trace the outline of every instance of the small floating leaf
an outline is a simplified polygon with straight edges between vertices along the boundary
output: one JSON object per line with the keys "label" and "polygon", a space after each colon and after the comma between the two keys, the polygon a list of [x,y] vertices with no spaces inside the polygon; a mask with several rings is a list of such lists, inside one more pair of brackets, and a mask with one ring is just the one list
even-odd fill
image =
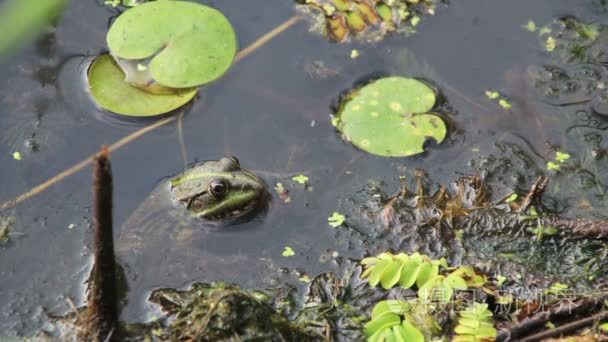
{"label": "small floating leaf", "polygon": [[562,152],[560,151],[556,151],[556,153],[555,160],[561,163],[562,163],[570,159],[570,155],[567,153]]}
{"label": "small floating leaf", "polygon": [[295,255],[295,251],[290,247],[289,246],[285,246],[284,249],[283,253],[282,251],[282,256],[287,257],[293,256]]}
{"label": "small floating leaf", "polygon": [[489,91],[489,90],[485,92],[485,95],[490,99],[495,99],[499,97],[500,95],[500,93],[496,91]]}
{"label": "small floating leaf", "polygon": [[499,101],[499,105],[503,108],[505,109],[509,109],[513,106],[505,99],[501,99]]}
{"label": "small floating leaf", "polygon": [[111,54],[122,59],[149,62],[150,74],[155,81],[164,86],[174,88],[184,88],[195,87],[212,81],[223,75],[232,64],[237,48],[237,38],[232,26],[225,16],[216,9],[192,2],[182,1],[153,1],[136,6],[126,11],[116,19],[107,34],[107,41]]}
{"label": "small floating leaf", "polygon": [[508,196],[505,200],[506,203],[510,203],[515,201],[516,199],[517,201],[518,195],[516,193],[512,193],[512,194]]}
{"label": "small floating leaf", "polygon": [[527,30],[531,32],[535,32],[537,29],[537,27],[534,21],[530,20],[529,20],[527,24],[524,26]]}
{"label": "small floating leaf", "polygon": [[308,181],[309,179],[310,178],[304,175],[301,174],[293,177],[292,176],[292,180],[300,184],[306,184]]}
{"label": "small floating leaf", "polygon": [[22,160],[22,156],[20,152],[15,152],[14,151],[13,156],[14,159],[19,161]]}
{"label": "small floating leaf", "polygon": [[328,218],[328,221],[329,225],[335,228],[341,225],[345,222],[345,216],[337,212],[333,212],[332,216]]}
{"label": "small floating leaf", "polygon": [[89,69],[88,78],[91,95],[97,103],[101,107],[117,114],[140,117],[148,117],[163,114],[179,108],[191,100],[197,94],[197,89],[185,89],[175,90],[175,94],[156,95],[145,92],[132,86],[124,81],[124,74],[109,55],[104,55],[97,58],[92,64]]}
{"label": "small floating leaf", "polygon": [[373,82],[351,93],[341,107],[337,117],[336,127],[342,134],[345,139],[364,151],[381,156],[395,157],[400,156],[409,156],[424,152],[423,145],[428,138],[432,138],[439,143],[446,137],[446,125],[438,115],[426,113],[435,105],[435,94],[433,90],[422,82],[411,78],[397,77],[387,77]]}
{"label": "small floating leaf", "polygon": [[306,283],[310,283],[310,281],[311,281],[309,276],[307,275],[302,275],[298,280],[301,282]]}
{"label": "small floating leaf", "polygon": [[550,52],[554,51],[557,45],[557,41],[551,36],[549,36],[546,41],[546,42],[545,46],[547,51]]}
{"label": "small floating leaf", "polygon": [[560,170],[560,165],[554,162],[550,161],[548,162],[547,163],[547,169],[551,171],[556,171]]}

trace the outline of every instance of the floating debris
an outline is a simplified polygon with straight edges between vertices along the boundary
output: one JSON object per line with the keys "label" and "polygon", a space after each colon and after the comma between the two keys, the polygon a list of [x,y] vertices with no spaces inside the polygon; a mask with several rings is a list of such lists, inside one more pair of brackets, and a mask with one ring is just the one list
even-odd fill
{"label": "floating debris", "polygon": [[297,0],[297,8],[311,19],[312,25],[312,30],[321,32],[330,39],[337,42],[347,41],[351,37],[367,41],[379,41],[389,32],[415,33],[415,28],[421,21],[424,16],[434,15],[438,0],[385,0],[381,1],[375,0]]}
{"label": "floating debris", "polygon": [[10,235],[12,231],[15,220],[14,217],[10,216],[4,216],[0,215],[0,245],[2,245],[8,242],[10,238]]}

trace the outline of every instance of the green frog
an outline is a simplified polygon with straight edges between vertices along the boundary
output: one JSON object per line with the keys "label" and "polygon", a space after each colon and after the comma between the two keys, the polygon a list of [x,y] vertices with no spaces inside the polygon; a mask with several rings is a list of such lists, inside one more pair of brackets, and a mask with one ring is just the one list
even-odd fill
{"label": "green frog", "polygon": [[[203,245],[208,237],[209,230],[223,230],[228,226],[246,221],[262,211],[267,206],[268,198],[265,182],[253,173],[241,167],[237,157],[226,157],[216,161],[208,161],[196,163],[186,168],[183,172],[163,180],[141,205],[137,208],[120,229],[115,243],[117,254],[121,262],[136,269],[141,265],[140,273],[144,270],[152,277],[149,265],[154,264],[168,268],[176,268],[166,264],[179,263],[185,270],[188,263],[202,265],[201,258],[210,263],[210,258]],[[223,256],[227,260],[231,256]]]}

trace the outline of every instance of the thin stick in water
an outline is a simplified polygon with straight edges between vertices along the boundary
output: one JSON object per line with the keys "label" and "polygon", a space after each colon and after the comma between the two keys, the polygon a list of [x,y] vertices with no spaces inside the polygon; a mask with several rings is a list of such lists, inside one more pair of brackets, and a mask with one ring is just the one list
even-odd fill
{"label": "thin stick in water", "polygon": [[105,145],[94,161],[94,173],[93,196],[94,218],[93,226],[94,232],[94,264],[89,281],[87,302],[88,306],[87,319],[89,335],[99,341],[104,341],[110,338],[117,325],[118,317],[117,300],[116,266],[113,242],[112,211],[112,197],[113,189],[111,167],[109,156],[109,148]]}

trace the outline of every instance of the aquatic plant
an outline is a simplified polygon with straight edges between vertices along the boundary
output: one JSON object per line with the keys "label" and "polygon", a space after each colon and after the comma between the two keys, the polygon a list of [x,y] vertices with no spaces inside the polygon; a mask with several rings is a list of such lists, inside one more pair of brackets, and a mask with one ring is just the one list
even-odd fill
{"label": "aquatic plant", "polygon": [[486,342],[495,341],[497,336],[497,331],[493,324],[492,320],[493,314],[488,308],[488,304],[477,303],[473,303],[470,307],[458,313],[459,315],[458,323],[454,330],[456,334],[452,340],[454,342]]}
{"label": "aquatic plant", "polygon": [[413,33],[424,15],[431,15],[435,14],[436,0],[303,0],[299,0],[297,7],[308,16],[313,24],[313,30],[320,31],[331,40],[339,42],[345,41],[350,37],[373,41],[381,40],[386,33],[395,31]]}
{"label": "aquatic plant", "polygon": [[447,128],[440,116],[428,112],[434,107],[436,99],[435,92],[426,84],[413,78],[397,77],[386,77],[374,81],[360,88],[354,90],[344,97],[337,114],[332,123],[345,139],[366,152],[381,156],[392,157],[410,156],[424,152],[423,145],[429,137],[441,144],[447,133]]}
{"label": "aquatic plant", "polygon": [[404,318],[405,314],[412,311],[412,304],[406,301],[398,300],[385,300],[376,304],[372,311],[371,319],[365,326],[365,333],[368,338],[368,342],[383,341],[400,341],[425,342],[424,334],[410,322]]}
{"label": "aquatic plant", "polygon": [[394,255],[386,251],[375,257],[364,258],[360,263],[366,268],[362,275],[362,279],[367,279],[371,287],[379,284],[385,289],[389,289],[398,284],[403,288],[409,289],[415,285],[418,289],[418,296],[428,302],[440,302],[445,303],[451,300],[455,289],[463,290],[483,286],[487,280],[484,276],[476,274],[472,267],[466,266],[458,268],[452,272],[440,275],[440,267],[447,269],[446,259],[432,260],[427,256],[416,252],[410,255],[403,253]]}
{"label": "aquatic plant", "polygon": [[[231,66],[237,50],[237,39],[231,24],[221,12],[210,7],[186,1],[155,1],[141,4],[125,11],[112,25],[107,35],[107,41],[111,57],[101,55],[91,66],[88,73],[92,96],[100,106],[115,113],[133,116],[150,116],[165,113],[179,107],[190,100],[196,93],[196,87],[212,82],[224,74]],[[120,78],[124,79],[125,85],[120,84]]]}

